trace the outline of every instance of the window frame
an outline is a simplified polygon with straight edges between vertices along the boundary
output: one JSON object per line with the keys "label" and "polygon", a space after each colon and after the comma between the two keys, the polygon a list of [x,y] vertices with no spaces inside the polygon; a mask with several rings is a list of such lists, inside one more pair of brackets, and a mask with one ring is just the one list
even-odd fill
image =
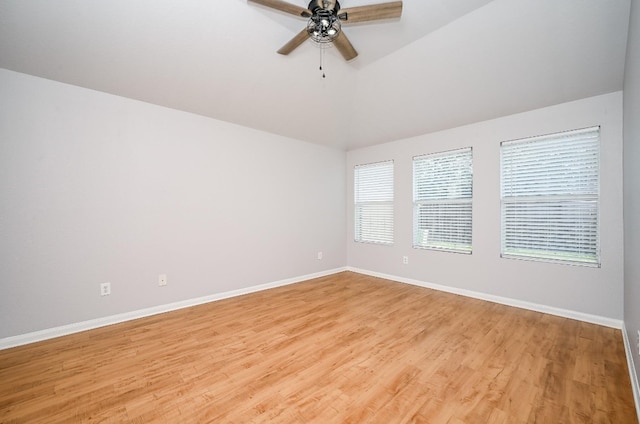
{"label": "window frame", "polygon": [[[387,245],[393,245],[395,236],[394,213],[394,201],[395,197],[394,188],[394,160],[386,160],[377,162],[354,165],[354,180],[354,241],[360,243]],[[371,179],[367,179],[359,175],[361,171],[370,171],[374,174],[374,170],[382,171]],[[368,185],[365,190],[361,190],[361,186],[364,182]],[[367,221],[362,221],[365,214]],[[378,189],[374,193],[373,189]]]}
{"label": "window frame", "polygon": [[[471,255],[473,251],[473,147],[463,148],[415,156],[412,161],[413,177],[413,227],[412,244],[413,248],[465,254]],[[464,177],[469,179],[460,181],[453,179],[439,182],[447,182],[449,186],[437,188],[430,182],[431,177],[429,173],[420,178],[417,172],[427,172],[427,170],[417,170],[419,166],[425,165],[429,161],[434,161],[434,165],[439,160],[446,164],[446,160],[469,161],[445,170],[449,172],[466,172],[464,168],[468,168],[468,173]],[[448,234],[437,241],[429,243],[424,234],[425,229],[420,228],[421,216],[421,209],[433,205],[438,211],[435,215],[436,225],[440,227],[455,222],[457,231]],[[430,185],[429,191],[434,194],[434,190],[459,192],[459,195],[450,196],[446,195],[442,196],[432,195],[430,200],[418,193]],[[423,219],[428,220],[428,215]],[[463,240],[468,237],[468,242]],[[468,211],[465,209],[468,204]]]}
{"label": "window frame", "polygon": [[[601,267],[602,258],[600,248],[601,221],[600,217],[601,141],[601,126],[589,127],[500,142],[500,200],[501,220],[500,253],[502,258],[545,262],[588,267]],[[549,151],[537,158],[538,161],[547,160],[551,163],[550,155],[556,152],[553,163],[531,178],[531,188],[527,187],[528,194],[513,195],[514,189],[505,190],[505,147],[529,144],[546,141],[550,146]],[[581,188],[576,183],[566,183],[566,187],[577,186],[579,193],[561,193],[562,188],[554,188],[555,175],[564,175],[565,180],[570,168],[578,181],[585,181],[582,185],[591,189]],[[572,137],[585,139],[584,145],[579,144],[581,139],[572,142],[586,150],[580,155],[578,150],[571,152],[565,147],[559,147],[563,141],[569,143]],[[518,226],[513,217],[511,222],[507,222],[508,218],[523,214],[521,236],[519,240],[508,239]],[[545,235],[540,229],[536,234],[532,229],[535,225],[544,226],[539,223],[552,221],[550,216],[557,216],[556,221],[549,225]],[[535,189],[535,181],[547,181],[546,188]],[[566,243],[562,240],[567,240],[577,242],[573,247],[568,246],[563,254],[563,247]],[[543,245],[546,236],[548,249],[530,247]],[[511,168],[522,169],[523,165],[510,163]],[[536,161],[536,156],[532,154],[528,161]],[[566,169],[565,174],[561,174],[560,165]],[[583,162],[576,159],[579,155],[585,158]],[[548,211],[549,217],[542,216],[543,211]],[[523,182],[515,183],[509,184],[522,186]],[[508,178],[515,179],[513,171]],[[529,244],[529,248],[512,246],[525,246]],[[563,224],[563,220],[573,225]],[[505,191],[510,191],[509,195],[505,195]],[[571,216],[577,216],[571,222]],[[551,232],[556,232],[555,236],[551,236]],[[563,158],[561,151],[566,151]]]}

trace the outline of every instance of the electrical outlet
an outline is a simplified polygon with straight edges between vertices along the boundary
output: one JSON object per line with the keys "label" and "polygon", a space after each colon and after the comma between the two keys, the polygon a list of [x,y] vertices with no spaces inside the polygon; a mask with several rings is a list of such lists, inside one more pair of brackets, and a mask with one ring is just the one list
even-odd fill
{"label": "electrical outlet", "polygon": [[167,284],[167,278],[166,274],[161,274],[159,275],[158,284],[160,286],[166,286]]}
{"label": "electrical outlet", "polygon": [[105,296],[110,295],[111,291],[111,289],[110,282],[100,283],[100,294],[101,296]]}
{"label": "electrical outlet", "polygon": [[322,260],[323,256],[323,252],[321,251],[320,250],[317,254],[317,258],[318,260]]}
{"label": "electrical outlet", "polygon": [[403,256],[402,260],[403,262],[403,264],[408,264],[408,256]]}

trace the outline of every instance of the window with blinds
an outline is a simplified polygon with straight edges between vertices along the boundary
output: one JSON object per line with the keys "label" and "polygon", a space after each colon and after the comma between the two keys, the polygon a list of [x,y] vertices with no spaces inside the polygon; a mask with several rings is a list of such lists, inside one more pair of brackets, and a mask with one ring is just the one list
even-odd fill
{"label": "window with blinds", "polygon": [[376,163],[356,166],[354,170],[355,224],[355,241],[373,243],[392,244],[394,240],[394,174],[393,161],[387,161]]}
{"label": "window with blinds", "polygon": [[472,159],[472,148],[465,149],[414,157],[413,162],[413,186],[414,198],[413,243],[414,247],[466,253],[472,253],[472,191],[473,182]]}
{"label": "window with blinds", "polygon": [[600,126],[501,143],[501,206],[502,220],[501,253],[503,257],[553,261],[576,264],[600,265],[599,239],[599,138]]}

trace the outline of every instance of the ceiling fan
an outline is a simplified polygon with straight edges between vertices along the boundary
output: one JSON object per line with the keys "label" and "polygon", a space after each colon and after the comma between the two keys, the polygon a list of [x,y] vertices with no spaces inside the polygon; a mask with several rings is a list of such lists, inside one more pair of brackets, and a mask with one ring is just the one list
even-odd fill
{"label": "ceiling fan", "polygon": [[358,54],[355,49],[341,29],[342,24],[358,23],[376,20],[397,18],[401,16],[403,6],[402,1],[396,1],[341,9],[340,3],[336,0],[311,0],[307,8],[302,7],[280,0],[247,0],[255,3],[297,16],[308,19],[307,26],[277,51],[281,54],[287,55],[309,38],[319,44],[332,43],[347,61],[354,59]]}

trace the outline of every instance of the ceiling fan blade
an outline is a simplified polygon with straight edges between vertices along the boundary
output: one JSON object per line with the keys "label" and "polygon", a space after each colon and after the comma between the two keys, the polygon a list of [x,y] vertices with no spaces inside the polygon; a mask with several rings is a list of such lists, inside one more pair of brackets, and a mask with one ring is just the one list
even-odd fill
{"label": "ceiling fan blade", "polygon": [[357,57],[358,53],[353,46],[346,36],[343,31],[340,31],[337,37],[333,40],[333,44],[342,55],[347,62]]}
{"label": "ceiling fan blade", "polygon": [[340,9],[339,16],[342,16],[346,14],[346,20],[341,18],[341,22],[345,24],[363,22],[375,20],[396,18],[401,17],[403,5],[402,1],[395,1],[386,3],[361,6],[343,9]]}
{"label": "ceiling fan blade", "polygon": [[301,31],[288,42],[284,46],[278,50],[278,54],[287,55],[309,38],[309,34],[306,28]]}
{"label": "ceiling fan blade", "polygon": [[271,8],[294,15],[301,17],[309,18],[312,14],[308,9],[280,0],[247,0],[250,2],[256,3]]}

